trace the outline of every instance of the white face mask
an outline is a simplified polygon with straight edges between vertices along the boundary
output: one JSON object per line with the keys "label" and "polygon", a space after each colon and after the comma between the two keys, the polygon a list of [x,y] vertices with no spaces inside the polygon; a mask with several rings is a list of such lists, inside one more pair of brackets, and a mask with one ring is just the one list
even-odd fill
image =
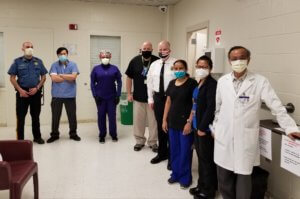
{"label": "white face mask", "polygon": [[101,60],[102,64],[107,65],[109,64],[110,60],[109,58],[102,58]]}
{"label": "white face mask", "polygon": [[27,56],[32,56],[33,54],[33,48],[27,48],[24,50],[24,54]]}
{"label": "white face mask", "polygon": [[248,60],[237,60],[235,61],[231,61],[232,70],[238,73],[241,73],[242,72],[247,68],[248,64]]}
{"label": "white face mask", "polygon": [[209,74],[209,70],[208,69],[198,68],[200,69],[196,69],[195,72],[195,77],[198,81],[199,80],[206,78]]}

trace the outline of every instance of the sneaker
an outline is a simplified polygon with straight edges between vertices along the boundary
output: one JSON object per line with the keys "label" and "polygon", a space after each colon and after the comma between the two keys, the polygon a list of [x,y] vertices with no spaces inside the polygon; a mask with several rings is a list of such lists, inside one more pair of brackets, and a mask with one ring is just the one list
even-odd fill
{"label": "sneaker", "polygon": [[119,141],[118,140],[118,138],[116,137],[112,137],[112,141],[115,142]]}
{"label": "sneaker", "polygon": [[53,136],[51,136],[47,141],[47,143],[51,143],[59,139],[59,137]]}
{"label": "sneaker", "polygon": [[99,140],[100,143],[103,144],[105,143],[105,138],[104,137],[100,137]]}
{"label": "sneaker", "polygon": [[159,145],[155,144],[151,146],[150,147],[154,153],[157,153],[158,151],[158,146]]}
{"label": "sneaker", "polygon": [[42,138],[39,138],[32,140],[38,144],[44,144],[45,142]]}
{"label": "sneaker", "polygon": [[139,151],[145,146],[142,144],[136,144],[134,147],[134,151]]}
{"label": "sneaker", "polygon": [[190,186],[190,184],[186,185],[182,184],[180,184],[180,188],[183,189],[188,189]]}
{"label": "sneaker", "polygon": [[70,136],[70,139],[77,141],[80,141],[81,139],[77,134],[75,135]]}

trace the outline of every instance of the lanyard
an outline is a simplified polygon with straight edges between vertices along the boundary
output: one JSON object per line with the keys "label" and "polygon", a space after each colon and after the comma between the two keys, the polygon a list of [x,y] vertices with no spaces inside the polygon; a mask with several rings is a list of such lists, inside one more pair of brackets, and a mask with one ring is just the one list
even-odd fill
{"label": "lanyard", "polygon": [[142,56],[143,70],[141,74],[141,75],[146,77],[149,70],[150,65],[151,61],[151,56],[146,67],[144,64],[144,62],[145,62],[143,57]]}

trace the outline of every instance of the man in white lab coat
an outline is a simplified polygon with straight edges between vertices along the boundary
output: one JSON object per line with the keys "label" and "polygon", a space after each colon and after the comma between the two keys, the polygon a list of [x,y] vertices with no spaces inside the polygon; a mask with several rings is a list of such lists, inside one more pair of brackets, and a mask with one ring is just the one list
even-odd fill
{"label": "man in white lab coat", "polygon": [[253,167],[260,165],[259,134],[259,112],[262,102],[265,102],[272,112],[277,118],[279,124],[290,138],[296,137],[299,130],[294,121],[287,113],[280,100],[266,78],[260,75],[252,73],[247,69],[250,59],[250,51],[242,46],[236,46],[231,48],[228,54],[228,58],[233,70],[233,72],[220,78],[218,82],[216,97],[216,108],[215,119],[213,124],[213,128],[215,139],[214,160],[217,165],[219,188],[223,199],[249,199],[251,194],[251,175]]}

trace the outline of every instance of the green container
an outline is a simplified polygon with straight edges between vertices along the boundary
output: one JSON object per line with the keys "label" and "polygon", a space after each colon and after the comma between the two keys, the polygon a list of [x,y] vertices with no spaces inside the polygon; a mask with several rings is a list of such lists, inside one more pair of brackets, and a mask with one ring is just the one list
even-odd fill
{"label": "green container", "polygon": [[133,123],[133,104],[132,102],[128,102],[127,97],[126,98],[127,94],[126,93],[122,93],[120,101],[120,110],[121,120],[121,124],[126,125],[132,125]]}

